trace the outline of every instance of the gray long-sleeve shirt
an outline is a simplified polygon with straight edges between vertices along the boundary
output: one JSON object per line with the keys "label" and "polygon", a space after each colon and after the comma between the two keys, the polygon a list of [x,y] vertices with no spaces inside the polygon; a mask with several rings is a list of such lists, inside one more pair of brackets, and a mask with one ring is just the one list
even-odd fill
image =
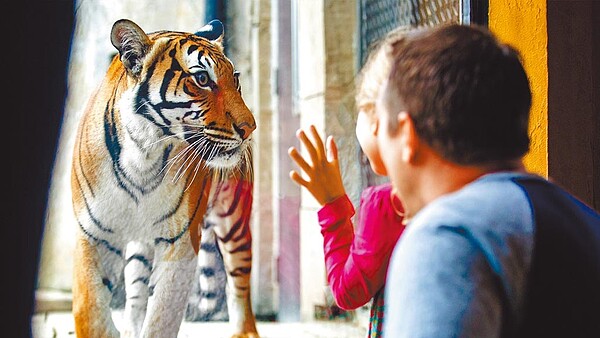
{"label": "gray long-sleeve shirt", "polygon": [[507,326],[517,326],[523,310],[527,277],[531,263],[534,238],[534,230],[532,210],[525,191],[511,179],[524,175],[515,173],[487,174],[458,191],[435,200],[417,214],[397,244],[390,263],[385,294],[386,303],[384,329],[384,337],[501,337]]}

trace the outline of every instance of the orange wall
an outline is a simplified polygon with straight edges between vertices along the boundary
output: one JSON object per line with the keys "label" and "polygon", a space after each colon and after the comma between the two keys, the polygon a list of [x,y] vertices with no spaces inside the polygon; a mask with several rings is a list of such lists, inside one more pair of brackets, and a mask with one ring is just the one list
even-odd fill
{"label": "orange wall", "polygon": [[533,98],[530,121],[531,148],[525,159],[527,169],[546,177],[548,176],[548,118],[548,97],[547,36],[546,0],[489,0],[489,29],[496,34],[501,41],[511,45],[520,51],[526,71],[529,77]]}

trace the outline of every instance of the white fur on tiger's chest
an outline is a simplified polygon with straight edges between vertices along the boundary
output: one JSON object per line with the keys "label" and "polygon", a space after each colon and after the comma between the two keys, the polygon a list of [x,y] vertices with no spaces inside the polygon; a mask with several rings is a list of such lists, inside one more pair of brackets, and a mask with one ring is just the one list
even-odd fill
{"label": "white fur on tiger's chest", "polygon": [[173,184],[170,178],[165,178],[154,190],[144,193],[122,187],[123,183],[118,181],[114,174],[109,173],[115,169],[107,162],[104,167],[106,182],[95,191],[95,196],[89,200],[89,208],[91,212],[85,229],[96,238],[104,239],[120,247],[129,241],[136,240],[151,243],[158,238],[170,239],[181,233],[188,224],[190,211],[188,202],[182,193],[185,188],[183,180]]}

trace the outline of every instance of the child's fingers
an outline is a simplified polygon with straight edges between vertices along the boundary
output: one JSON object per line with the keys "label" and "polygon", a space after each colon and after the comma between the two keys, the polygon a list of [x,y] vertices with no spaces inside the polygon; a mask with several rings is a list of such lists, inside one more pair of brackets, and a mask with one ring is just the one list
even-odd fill
{"label": "child's fingers", "polygon": [[296,135],[297,137],[305,147],[308,153],[313,164],[317,163],[318,159],[318,155],[316,150],[313,144],[308,138],[306,134],[303,130],[298,130]]}
{"label": "child's fingers", "polygon": [[300,185],[306,187],[308,186],[309,182],[303,179],[300,174],[299,175],[296,171],[292,170],[291,172],[290,170],[289,176],[291,179],[291,180]]}
{"label": "child's fingers", "polygon": [[303,171],[308,173],[312,172],[312,168],[305,160],[298,151],[294,147],[290,147],[288,150],[288,154],[292,159]]}
{"label": "child's fingers", "polygon": [[311,124],[310,128],[310,132],[311,132],[314,143],[315,148],[317,152],[318,158],[320,160],[324,158],[325,158],[325,149],[321,137],[318,132],[315,126]]}
{"label": "child's fingers", "polygon": [[337,161],[338,159],[338,152],[336,144],[332,135],[327,138],[327,158],[329,162]]}

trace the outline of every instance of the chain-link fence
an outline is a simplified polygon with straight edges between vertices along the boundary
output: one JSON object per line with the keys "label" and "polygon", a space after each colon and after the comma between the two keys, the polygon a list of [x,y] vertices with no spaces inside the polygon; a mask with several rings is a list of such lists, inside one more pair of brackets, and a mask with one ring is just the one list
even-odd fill
{"label": "chain-link fence", "polygon": [[476,22],[483,24],[487,24],[487,1],[477,0],[360,0],[359,4],[360,48],[360,66],[364,63],[369,51],[370,46],[392,29],[403,26],[414,27],[433,26],[449,22],[462,23]]}

